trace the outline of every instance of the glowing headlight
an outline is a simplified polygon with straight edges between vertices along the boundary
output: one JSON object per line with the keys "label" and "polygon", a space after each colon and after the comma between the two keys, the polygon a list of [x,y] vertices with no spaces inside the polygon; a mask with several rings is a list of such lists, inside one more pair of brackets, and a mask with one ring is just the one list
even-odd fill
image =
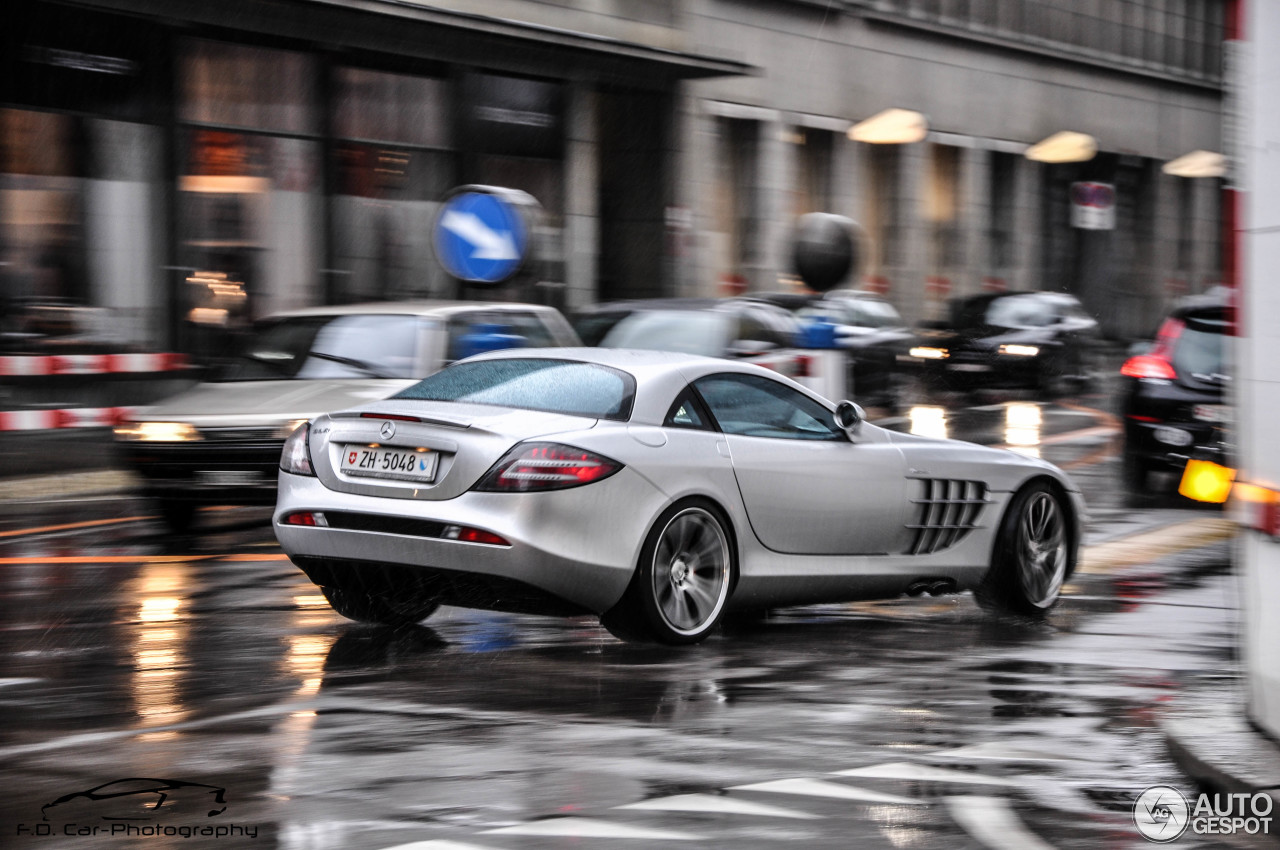
{"label": "glowing headlight", "polygon": [[914,347],[909,350],[910,356],[923,359],[944,359],[948,357],[949,353],[947,349],[928,347]]}
{"label": "glowing headlight", "polygon": [[1037,356],[1040,350],[1039,347],[1030,345],[1010,344],[1002,344],[999,348],[999,353],[1004,355],[1025,356]]}
{"label": "glowing headlight", "polygon": [[281,424],[273,436],[278,439],[286,439],[296,431],[301,426],[310,420],[303,418],[288,421]]}
{"label": "glowing headlight", "polygon": [[114,430],[115,438],[126,441],[169,442],[186,442],[203,440],[199,430],[190,424],[181,422],[132,422],[117,426]]}

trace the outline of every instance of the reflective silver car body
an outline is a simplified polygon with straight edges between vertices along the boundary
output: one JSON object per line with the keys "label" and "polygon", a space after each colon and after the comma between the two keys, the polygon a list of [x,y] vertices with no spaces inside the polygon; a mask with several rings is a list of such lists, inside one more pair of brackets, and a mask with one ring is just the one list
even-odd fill
{"label": "reflective silver car body", "polygon": [[[832,410],[835,404],[761,367],[690,355],[592,348],[491,353],[480,358],[516,356],[581,360],[620,369],[634,376],[637,388],[629,421],[620,422],[480,405],[391,399],[319,417],[311,425],[309,446],[315,477],[281,472],[274,527],[283,549],[294,559],[325,558],[378,565],[404,565],[512,580],[535,588],[581,612],[603,614],[619,602],[632,579],[646,537],[663,510],[691,497],[712,501],[728,519],[739,566],[727,611],[899,595],[920,583],[960,590],[976,586],[991,565],[996,529],[1013,494],[1031,479],[1047,479],[1068,496],[1073,556],[1084,506],[1068,476],[1047,462],[975,444],[899,434],[863,422],[857,435],[840,442],[792,441],[662,426],[677,394],[698,378],[715,373],[748,373],[782,382]],[[523,493],[479,492],[471,488],[513,445],[525,440],[551,440],[622,462],[624,469],[603,480],[566,490]],[[441,452],[441,468],[433,485],[351,477],[337,468],[342,446],[371,444],[425,447]],[[427,521],[489,530],[511,542],[509,548],[395,533],[281,524],[281,518],[295,511],[338,512]],[[420,417],[424,422],[395,421],[395,435],[388,441],[380,432],[384,415]]]}

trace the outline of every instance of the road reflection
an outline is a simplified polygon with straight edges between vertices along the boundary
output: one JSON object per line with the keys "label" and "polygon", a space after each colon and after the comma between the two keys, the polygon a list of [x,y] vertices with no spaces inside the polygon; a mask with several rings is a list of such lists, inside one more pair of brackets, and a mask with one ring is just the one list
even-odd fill
{"label": "road reflection", "polygon": [[[145,727],[163,727],[183,720],[188,714],[182,703],[180,692],[181,677],[187,663],[185,648],[190,625],[182,615],[184,599],[180,594],[185,587],[191,586],[191,566],[185,562],[165,561],[143,562],[127,597],[135,600],[137,607],[136,619],[138,623],[131,645],[133,660],[132,695],[135,711]],[[175,732],[155,732],[148,735],[155,740],[176,737]]]}
{"label": "road reflection", "polygon": [[948,412],[945,407],[928,405],[917,405],[909,409],[908,416],[910,423],[909,432],[916,435],[944,439],[948,438]]}

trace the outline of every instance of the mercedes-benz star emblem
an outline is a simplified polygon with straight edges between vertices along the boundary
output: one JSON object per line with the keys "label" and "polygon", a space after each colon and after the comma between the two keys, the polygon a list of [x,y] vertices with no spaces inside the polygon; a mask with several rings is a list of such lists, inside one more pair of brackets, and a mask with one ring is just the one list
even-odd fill
{"label": "mercedes-benz star emblem", "polygon": [[380,435],[384,440],[389,439],[395,435],[395,424],[391,421],[384,421],[380,428]]}

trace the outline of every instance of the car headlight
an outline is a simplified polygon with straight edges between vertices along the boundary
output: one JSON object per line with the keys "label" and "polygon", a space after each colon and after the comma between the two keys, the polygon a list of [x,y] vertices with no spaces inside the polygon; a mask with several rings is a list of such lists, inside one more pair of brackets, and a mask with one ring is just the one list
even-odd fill
{"label": "car headlight", "polygon": [[296,431],[301,426],[307,423],[309,420],[305,418],[301,418],[287,421],[280,426],[273,436],[278,439],[286,439]]}
{"label": "car headlight", "polygon": [[1001,344],[998,349],[1000,354],[1018,356],[1035,356],[1039,354],[1040,350],[1038,346],[1018,344]]}
{"label": "car headlight", "polygon": [[201,441],[203,437],[197,428],[189,423],[181,422],[125,422],[114,429],[115,438],[124,441],[167,442],[184,442]]}
{"label": "car headlight", "polygon": [[948,350],[943,348],[929,347],[914,347],[909,350],[910,356],[922,359],[946,359],[949,355]]}

